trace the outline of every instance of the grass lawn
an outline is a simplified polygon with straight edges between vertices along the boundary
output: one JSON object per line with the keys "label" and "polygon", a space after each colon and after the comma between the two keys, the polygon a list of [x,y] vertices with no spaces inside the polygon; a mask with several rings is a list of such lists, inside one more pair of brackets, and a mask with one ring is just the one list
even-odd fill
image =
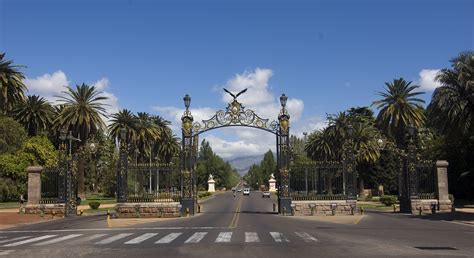
{"label": "grass lawn", "polygon": [[115,212],[115,209],[111,208],[99,208],[97,209],[87,209],[82,211],[84,211],[83,215],[87,215],[102,214],[106,214],[108,209],[111,213]]}
{"label": "grass lawn", "polygon": [[6,209],[15,208],[19,208],[20,205],[19,202],[0,202],[0,209]]}
{"label": "grass lawn", "polygon": [[114,197],[103,197],[102,195],[98,194],[87,194],[86,196],[86,200],[82,200],[81,203],[81,205],[87,205],[91,202],[98,202],[102,204],[115,204],[116,202],[116,198]]}
{"label": "grass lawn", "polygon": [[[393,206],[386,206],[386,205],[379,202],[365,202],[363,203],[359,203],[358,206],[363,208],[366,209],[372,209],[382,211],[389,211],[393,212]],[[397,204],[397,209],[398,211],[399,207]]]}

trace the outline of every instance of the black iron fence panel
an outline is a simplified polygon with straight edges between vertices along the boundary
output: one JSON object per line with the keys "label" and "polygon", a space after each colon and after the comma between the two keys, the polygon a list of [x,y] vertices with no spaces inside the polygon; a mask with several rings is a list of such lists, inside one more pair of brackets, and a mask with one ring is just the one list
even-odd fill
{"label": "black iron fence panel", "polygon": [[63,187],[64,181],[64,176],[59,168],[55,167],[51,168],[44,168],[41,174],[41,195],[40,204],[51,204],[60,203],[64,202],[64,185]]}
{"label": "black iron fence panel", "polygon": [[334,161],[329,161],[327,162],[311,162],[302,164],[298,164],[291,167],[290,176],[290,195],[293,200],[343,200],[347,199],[347,195],[345,192],[345,183],[342,163]]}
{"label": "black iron fence panel", "polygon": [[129,165],[127,171],[127,185],[128,191],[127,198],[127,202],[137,203],[142,202],[179,202],[181,199],[181,177],[179,167],[173,164],[137,164],[133,165]]}
{"label": "black iron fence panel", "polygon": [[427,160],[417,161],[416,168],[416,176],[418,187],[418,195],[420,199],[436,199],[436,169],[435,162]]}

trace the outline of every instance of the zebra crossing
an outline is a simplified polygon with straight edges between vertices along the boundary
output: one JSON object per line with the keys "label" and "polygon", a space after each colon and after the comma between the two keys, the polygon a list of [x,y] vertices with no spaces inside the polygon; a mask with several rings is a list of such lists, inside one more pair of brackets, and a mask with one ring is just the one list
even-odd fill
{"label": "zebra crossing", "polygon": [[162,232],[140,233],[104,233],[88,235],[84,233],[78,233],[62,235],[51,233],[53,234],[30,236],[14,236],[10,237],[4,236],[0,236],[0,250],[5,249],[22,246],[37,246],[35,247],[47,246],[60,243],[90,244],[100,246],[115,244],[121,244],[129,246],[142,244],[146,243],[155,245],[178,244],[191,245],[205,242],[218,244],[233,243],[260,243],[264,242],[281,243],[301,242],[304,243],[316,243],[320,241],[314,236],[306,232],[292,232],[288,233],[276,232],[234,232],[230,231],[220,232],[215,232],[199,231],[197,232]]}

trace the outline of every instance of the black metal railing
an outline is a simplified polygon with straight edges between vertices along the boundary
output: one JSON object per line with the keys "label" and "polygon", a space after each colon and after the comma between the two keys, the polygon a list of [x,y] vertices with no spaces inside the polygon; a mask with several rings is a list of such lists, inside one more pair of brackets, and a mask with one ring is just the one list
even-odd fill
{"label": "black metal railing", "polygon": [[347,199],[347,193],[345,193],[345,183],[342,163],[334,161],[329,161],[327,162],[311,162],[292,166],[290,173],[290,195],[293,200],[343,200]]}
{"label": "black metal railing", "polygon": [[135,203],[144,202],[179,202],[181,199],[181,180],[179,167],[173,164],[136,164],[134,165],[129,165],[127,171],[127,202]]}
{"label": "black metal railing", "polygon": [[64,198],[60,198],[64,195],[64,186],[61,184],[64,184],[64,175],[61,174],[61,170],[56,167],[51,168],[44,168],[41,174],[41,195],[40,204],[52,204],[64,202]]}
{"label": "black metal railing", "polygon": [[425,160],[421,160],[416,165],[416,176],[418,188],[418,195],[420,199],[436,199],[436,186],[435,188],[436,180],[435,174],[436,170],[435,164],[433,161]]}

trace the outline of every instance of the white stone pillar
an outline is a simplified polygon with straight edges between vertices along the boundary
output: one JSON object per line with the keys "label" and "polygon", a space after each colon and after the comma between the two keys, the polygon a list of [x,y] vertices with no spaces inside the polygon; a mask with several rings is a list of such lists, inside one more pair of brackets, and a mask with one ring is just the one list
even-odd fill
{"label": "white stone pillar", "polygon": [[272,192],[276,192],[276,181],[274,176],[273,173],[272,173],[270,178],[268,182],[269,182],[269,191]]}
{"label": "white stone pillar", "polygon": [[452,205],[450,198],[449,200],[448,185],[447,168],[449,164],[446,160],[438,160],[436,163],[436,176],[437,176],[436,180],[437,184],[436,187],[436,192],[438,200],[439,208],[440,211],[450,211],[452,207],[453,203]]}
{"label": "white stone pillar", "polygon": [[212,173],[209,177],[208,184],[208,192],[215,192],[215,180],[213,178]]}

